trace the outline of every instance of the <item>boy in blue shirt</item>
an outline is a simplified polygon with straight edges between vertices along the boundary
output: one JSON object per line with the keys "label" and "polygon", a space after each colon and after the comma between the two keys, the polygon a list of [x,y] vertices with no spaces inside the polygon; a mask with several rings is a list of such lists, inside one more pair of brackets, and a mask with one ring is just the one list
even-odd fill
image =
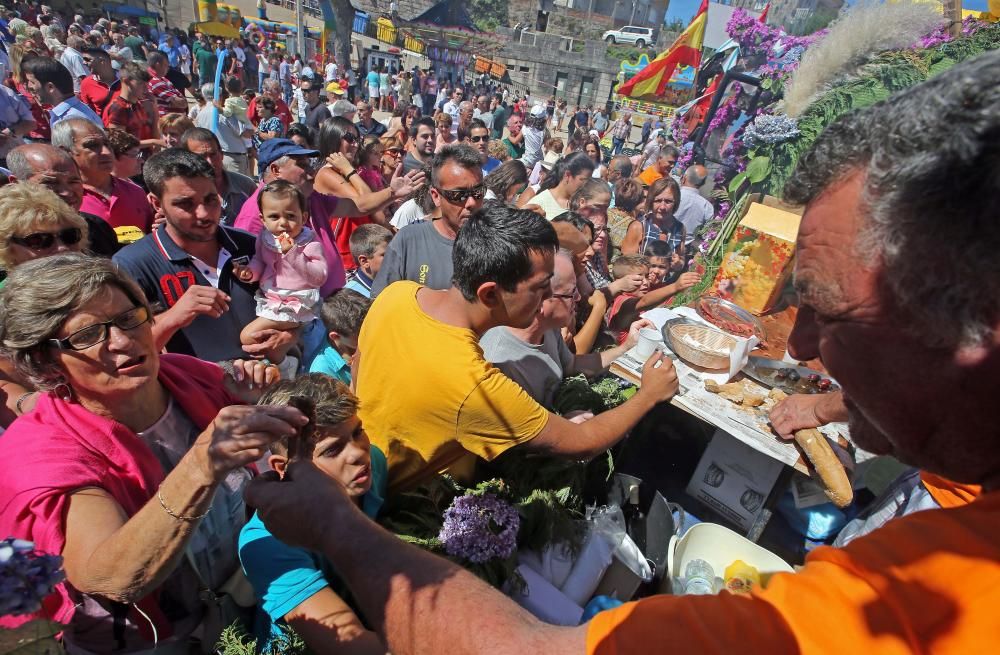
{"label": "boy in blue shirt", "polygon": [[309,365],[309,373],[322,373],[349,385],[351,381],[351,362],[358,346],[357,342],[361,327],[371,303],[370,299],[352,290],[345,288],[334,293],[323,302],[320,312],[320,317],[327,334],[327,346],[320,351]]}
{"label": "boy in blue shirt", "polygon": [[[285,630],[291,628],[303,639],[312,652],[348,652],[366,655],[384,655],[386,649],[375,633],[367,628],[343,599],[346,591],[330,564],[322,555],[284,544],[271,534],[255,513],[242,530],[239,539],[239,554],[243,568],[258,600],[258,612],[255,629],[259,651],[271,652],[272,640],[281,638]],[[316,405],[314,430],[304,432],[299,451],[330,477],[343,484],[347,492],[367,515],[375,519],[382,505],[387,483],[387,468],[384,454],[370,442],[356,413],[358,400],[345,385],[327,376],[307,374],[290,381],[281,381],[267,390],[257,403],[263,405],[288,405],[291,397],[305,397]],[[288,463],[289,437],[272,443],[268,464],[280,475],[284,475]]]}
{"label": "boy in blue shirt", "polygon": [[351,235],[349,241],[349,248],[352,256],[357,264],[357,267],[344,288],[354,290],[366,297],[371,299],[371,289],[373,280],[381,268],[388,245],[393,236],[391,231],[380,225],[373,223],[358,226]]}

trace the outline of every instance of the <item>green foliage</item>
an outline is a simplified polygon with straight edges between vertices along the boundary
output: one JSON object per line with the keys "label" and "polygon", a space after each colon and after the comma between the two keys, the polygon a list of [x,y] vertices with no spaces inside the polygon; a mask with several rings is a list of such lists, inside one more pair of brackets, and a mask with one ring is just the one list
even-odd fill
{"label": "green foliage", "polygon": [[508,26],[508,0],[469,0],[468,9],[468,13],[472,17],[476,27],[485,32],[494,32],[498,26]]}
{"label": "green foliage", "polygon": [[616,61],[621,61],[626,60],[634,64],[643,53],[649,56],[649,52],[647,48],[641,49],[637,48],[631,45],[616,44],[607,46],[607,56]]}
{"label": "green foliage", "polygon": [[664,25],[663,30],[667,32],[682,32],[686,27],[685,23],[679,19],[674,19]]}
{"label": "green foliage", "polygon": [[[257,655],[257,640],[249,634],[241,622],[237,621],[223,629],[214,651],[220,655]],[[274,637],[267,648],[262,649],[262,655],[305,655],[311,652],[299,635],[286,625],[279,625],[280,634]]]}
{"label": "green foliage", "polygon": [[759,156],[753,158],[748,164],[745,172],[752,184],[759,183],[766,179],[770,171],[770,161],[769,157]]}

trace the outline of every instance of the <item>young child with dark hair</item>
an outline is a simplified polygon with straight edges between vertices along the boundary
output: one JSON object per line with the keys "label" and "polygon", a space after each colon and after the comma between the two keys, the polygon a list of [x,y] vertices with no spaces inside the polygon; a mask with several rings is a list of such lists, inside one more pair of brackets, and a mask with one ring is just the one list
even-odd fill
{"label": "young child with dark hair", "polygon": [[358,266],[345,285],[345,289],[350,289],[370,299],[372,282],[380,269],[389,243],[393,237],[392,232],[386,228],[375,223],[358,226],[349,238],[349,246],[351,254]]}
{"label": "young child with dark hair", "polygon": [[327,345],[315,358],[309,366],[309,373],[322,373],[348,384],[351,383],[351,364],[358,347],[358,338],[362,324],[366,316],[371,303],[370,299],[355,291],[345,288],[336,292],[324,301],[320,311],[321,319],[327,333]]}
{"label": "young child with dark hair", "polygon": [[631,293],[622,293],[615,298],[607,314],[607,322],[616,339],[616,343],[621,344],[627,338],[629,328],[633,322],[640,318],[640,313],[660,305],[678,293],[695,285],[701,278],[695,273],[683,273],[676,282],[669,284],[662,284],[662,278],[653,286],[651,275],[660,275],[665,265],[669,271],[669,255],[666,264],[657,255],[655,273],[651,258],[640,255],[621,255],[612,262],[612,274],[616,280],[631,274],[640,274],[645,278],[641,286]]}
{"label": "young child with dark hair", "polygon": [[[257,318],[246,326],[241,333],[241,343],[246,344],[254,343],[253,334],[261,330],[270,329],[292,331],[315,319],[314,308],[320,299],[319,287],[326,281],[328,272],[326,259],[320,242],[316,240],[314,232],[305,225],[308,215],[305,197],[296,186],[284,180],[275,180],[264,186],[257,197],[264,228],[258,236],[254,258],[248,266],[234,268],[237,275],[242,281],[259,281],[260,288],[257,294]],[[271,360],[281,362],[291,343],[267,355]]]}

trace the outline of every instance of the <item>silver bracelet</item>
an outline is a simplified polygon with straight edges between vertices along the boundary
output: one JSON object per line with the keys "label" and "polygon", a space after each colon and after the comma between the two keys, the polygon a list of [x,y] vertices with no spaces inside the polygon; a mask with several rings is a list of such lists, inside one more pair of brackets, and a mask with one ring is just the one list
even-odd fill
{"label": "silver bracelet", "polygon": [[186,516],[178,514],[171,510],[167,505],[162,495],[161,489],[158,488],[157,493],[157,497],[162,508],[168,515],[175,519],[180,521],[191,522],[197,521],[207,516],[211,511],[211,505],[203,514],[196,516]]}
{"label": "silver bracelet", "polygon": [[24,411],[22,407],[22,403],[30,396],[35,394],[38,392],[32,391],[25,393],[18,397],[15,404],[17,415],[23,415]]}

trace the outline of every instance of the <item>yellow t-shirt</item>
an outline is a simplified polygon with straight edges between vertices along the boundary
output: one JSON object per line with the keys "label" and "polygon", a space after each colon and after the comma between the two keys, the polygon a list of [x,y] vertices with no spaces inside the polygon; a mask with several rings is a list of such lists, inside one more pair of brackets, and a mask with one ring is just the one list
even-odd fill
{"label": "yellow t-shirt", "polygon": [[446,324],[427,315],[418,305],[416,298],[421,286],[411,281],[399,281],[388,286],[372,304],[359,336],[359,364],[356,393],[360,401],[359,415],[372,442],[388,456],[390,494],[418,486],[436,474],[446,472],[465,480],[471,475],[477,457],[491,460],[510,448],[535,438],[547,424],[549,412],[484,358],[475,332]]}

